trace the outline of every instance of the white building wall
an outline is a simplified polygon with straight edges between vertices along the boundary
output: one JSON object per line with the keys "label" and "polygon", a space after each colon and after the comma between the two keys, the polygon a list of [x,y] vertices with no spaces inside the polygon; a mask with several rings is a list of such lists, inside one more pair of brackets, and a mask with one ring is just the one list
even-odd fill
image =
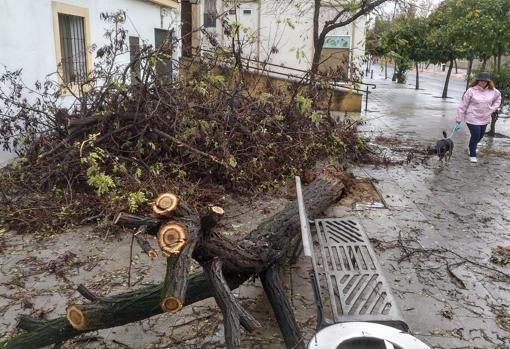
{"label": "white building wall", "polygon": [[[297,2],[291,2],[271,0],[261,0],[259,1],[240,1],[237,13],[237,19],[258,42],[253,44],[249,49],[242,52],[247,56],[263,61],[269,56],[271,63],[304,70],[308,70],[311,66],[313,54],[313,2],[302,2],[300,7],[294,6]],[[352,36],[351,45],[352,52],[351,60],[360,63],[365,53],[365,24],[366,18],[362,16],[350,25],[334,30],[327,35],[348,35]],[[231,45],[225,40],[221,26],[221,20],[217,19],[216,29],[206,29],[215,35],[221,45]],[[320,21],[322,26],[325,20],[331,17],[336,10],[325,7],[321,9]],[[217,0],[217,10],[219,14],[229,12],[222,0]],[[203,25],[203,5],[200,5],[200,25]],[[247,16],[243,14],[245,9],[252,11],[252,16]],[[210,47],[202,37],[202,47]],[[232,21],[234,17],[228,14],[227,18]],[[260,18],[257,17],[260,12]]]}
{"label": "white building wall", "polygon": [[[0,0],[0,65],[4,65],[8,70],[23,69],[23,80],[30,86],[37,80],[43,80],[47,74],[54,73],[57,68],[53,24],[52,0]],[[90,31],[90,44],[99,47],[105,44],[104,31],[110,25],[100,19],[100,14],[104,12],[115,12],[119,10],[125,11],[127,16],[124,26],[128,31],[128,35],[140,36],[140,43],[154,44],[154,29],[174,29],[176,37],[180,37],[180,28],[178,24],[180,16],[178,9],[163,8],[149,2],[137,0],[62,0],[61,3],[82,7],[89,9]],[[125,54],[118,62],[122,63],[129,63],[129,55]],[[174,52],[175,59],[181,55],[179,46]],[[91,58],[95,57],[94,51]]]}

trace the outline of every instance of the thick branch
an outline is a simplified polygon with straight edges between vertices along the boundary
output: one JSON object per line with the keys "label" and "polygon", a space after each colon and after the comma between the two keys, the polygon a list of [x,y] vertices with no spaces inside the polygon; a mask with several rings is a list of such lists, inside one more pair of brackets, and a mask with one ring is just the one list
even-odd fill
{"label": "thick branch", "polygon": [[267,297],[270,302],[277,321],[284,339],[287,348],[305,349],[305,343],[300,331],[299,327],[296,321],[292,307],[287,298],[283,289],[281,281],[278,273],[278,269],[276,265],[273,265],[261,274],[261,281]]}
{"label": "thick branch", "polygon": [[[333,30],[347,25],[351,23],[360,17],[369,13],[378,6],[389,0],[376,0],[372,2],[367,2],[363,1],[360,8],[355,12],[352,16],[345,20],[337,23],[332,24],[326,23],[322,31],[321,32],[320,37],[323,41],[327,34]],[[338,14],[335,19],[338,20],[340,16]]]}
{"label": "thick branch", "polygon": [[168,256],[166,272],[161,295],[161,301],[160,305],[163,311],[173,313],[177,312],[181,309],[184,302],[192,259],[192,254],[196,244],[198,236],[198,222],[191,220],[185,227],[172,222],[163,226],[158,234],[158,239],[164,255]]}
{"label": "thick branch", "polygon": [[[174,313],[181,309],[186,291],[193,252],[198,239],[198,226],[197,222],[191,219],[187,219],[188,223],[185,227],[172,222],[167,224],[161,228],[158,237],[163,253],[168,256],[166,272],[161,299],[161,307],[164,311]],[[200,235],[207,235],[223,215],[223,209],[216,206],[211,206],[207,214],[200,219]]]}
{"label": "thick branch", "polygon": [[149,242],[146,238],[142,236],[147,230],[147,226],[141,226],[140,228],[139,226],[137,233],[135,234],[135,238],[138,244],[143,251],[153,260],[157,257],[157,253],[152,247]]}
{"label": "thick branch", "polygon": [[227,349],[232,349],[239,348],[241,343],[240,316],[237,312],[234,304],[236,301],[232,295],[226,283],[222,273],[221,261],[218,259],[214,259],[209,263],[203,265],[207,277],[212,286],[214,297],[223,314],[224,328],[224,336]]}
{"label": "thick branch", "polygon": [[146,232],[152,235],[156,235],[162,223],[162,220],[158,219],[143,217],[130,214],[124,212],[120,212],[115,216],[113,223],[119,225],[129,227],[134,227],[147,226],[148,230]]}
{"label": "thick branch", "polygon": [[[80,332],[73,329],[65,317],[45,322],[42,326],[33,331],[25,333],[0,343],[0,348],[36,348],[67,340],[79,334],[90,331],[118,326],[137,321],[162,313],[160,304],[163,285],[158,285],[114,296],[104,297],[99,306],[97,302],[78,306],[85,319],[100,318],[105,322],[98,322]],[[208,253],[206,248],[210,247],[214,249],[212,257],[219,255],[222,256],[224,278],[228,283],[231,290],[236,288],[251,277],[264,270],[286,254],[289,241],[300,233],[297,203],[290,203],[285,209],[264,221],[261,225],[250,234],[249,238],[235,245],[230,241],[224,246],[212,243],[215,239],[204,242],[203,253]],[[339,199],[344,187],[340,177],[331,171],[323,174],[307,187],[304,193],[304,200],[310,217],[316,217],[335,201]],[[190,304],[212,296],[211,286],[203,274],[192,276],[188,283],[184,305]],[[248,261],[242,260],[246,256],[250,257]],[[258,248],[253,252],[254,246]],[[232,250],[221,250],[227,248]]]}

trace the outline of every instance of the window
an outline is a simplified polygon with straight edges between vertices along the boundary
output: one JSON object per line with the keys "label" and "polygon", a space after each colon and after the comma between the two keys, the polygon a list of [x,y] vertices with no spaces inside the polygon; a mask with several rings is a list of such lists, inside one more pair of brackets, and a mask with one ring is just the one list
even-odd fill
{"label": "window", "polygon": [[60,82],[67,86],[75,86],[85,83],[91,68],[91,59],[89,50],[88,13],[87,9],[56,2],[53,2],[53,17],[55,41],[55,47],[57,63],[57,69]]}
{"label": "window", "polygon": [[252,11],[248,9],[249,10],[244,9],[246,10],[243,10],[243,14],[246,15],[251,15]]}
{"label": "window", "polygon": [[216,0],[205,0],[204,3],[204,27],[209,28],[215,28],[216,26],[217,11],[216,10]]}
{"label": "window", "polygon": [[65,84],[72,84],[85,82],[87,75],[86,50],[84,32],[84,21],[82,17],[58,13],[58,18],[60,33],[61,65],[62,65],[62,79]]}

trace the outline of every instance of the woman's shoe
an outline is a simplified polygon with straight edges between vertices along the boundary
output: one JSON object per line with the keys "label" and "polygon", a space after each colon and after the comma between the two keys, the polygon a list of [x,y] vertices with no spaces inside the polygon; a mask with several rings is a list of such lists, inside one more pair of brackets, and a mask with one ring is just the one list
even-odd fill
{"label": "woman's shoe", "polygon": [[470,157],[469,159],[471,163],[477,163],[477,158],[475,157]]}

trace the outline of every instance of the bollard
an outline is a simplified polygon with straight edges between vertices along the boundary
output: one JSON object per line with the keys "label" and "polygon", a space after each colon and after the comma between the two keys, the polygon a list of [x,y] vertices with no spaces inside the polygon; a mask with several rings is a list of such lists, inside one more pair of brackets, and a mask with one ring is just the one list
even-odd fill
{"label": "bollard", "polygon": [[371,77],[369,78],[373,79],[373,70],[371,70]]}

